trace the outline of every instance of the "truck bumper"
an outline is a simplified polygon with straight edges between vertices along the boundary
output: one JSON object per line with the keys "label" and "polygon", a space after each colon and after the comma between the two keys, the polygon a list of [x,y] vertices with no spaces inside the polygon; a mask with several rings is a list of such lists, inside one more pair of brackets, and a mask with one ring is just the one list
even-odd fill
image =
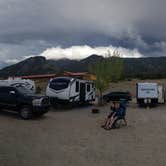
{"label": "truck bumper", "polygon": [[51,106],[46,106],[48,107],[35,107],[33,108],[33,112],[36,114],[43,114],[48,112],[50,107]]}

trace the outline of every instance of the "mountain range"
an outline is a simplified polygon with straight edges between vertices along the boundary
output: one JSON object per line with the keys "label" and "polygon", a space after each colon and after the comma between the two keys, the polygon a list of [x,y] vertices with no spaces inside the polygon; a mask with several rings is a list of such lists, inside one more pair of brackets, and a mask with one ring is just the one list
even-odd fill
{"label": "mountain range", "polygon": [[[0,70],[0,77],[17,76],[29,75],[44,74],[60,73],[64,71],[77,72],[88,72],[89,68],[89,66],[103,59],[103,57],[98,55],[93,55],[81,60],[60,59],[58,60],[48,60],[44,57],[38,56],[29,58],[16,64],[6,67]],[[143,78],[141,79],[148,78],[166,78],[166,57],[160,57],[152,58],[154,57],[150,57],[146,58],[124,58],[124,74],[126,78]]]}

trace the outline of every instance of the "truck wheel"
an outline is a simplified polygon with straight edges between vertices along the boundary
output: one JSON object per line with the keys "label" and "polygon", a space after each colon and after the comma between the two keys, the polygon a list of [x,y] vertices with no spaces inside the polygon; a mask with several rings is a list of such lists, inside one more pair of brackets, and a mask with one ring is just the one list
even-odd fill
{"label": "truck wheel", "polygon": [[19,113],[20,117],[25,120],[27,120],[31,118],[32,118],[32,110],[28,107],[25,107],[21,108],[21,109]]}

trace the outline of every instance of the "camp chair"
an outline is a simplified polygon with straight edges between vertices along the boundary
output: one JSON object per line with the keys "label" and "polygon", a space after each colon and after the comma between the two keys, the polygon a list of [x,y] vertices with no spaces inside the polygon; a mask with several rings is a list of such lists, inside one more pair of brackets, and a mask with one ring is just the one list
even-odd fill
{"label": "camp chair", "polygon": [[126,116],[119,118],[116,120],[115,121],[113,125],[113,128],[120,128],[122,125],[127,126],[127,121],[125,117]]}
{"label": "camp chair", "polygon": [[122,124],[123,122],[125,126],[127,126],[126,113],[127,101],[125,100],[121,100],[120,102],[120,106],[123,110],[124,111],[122,116],[118,117],[118,120],[117,118],[113,124],[113,128],[118,128],[123,125]]}

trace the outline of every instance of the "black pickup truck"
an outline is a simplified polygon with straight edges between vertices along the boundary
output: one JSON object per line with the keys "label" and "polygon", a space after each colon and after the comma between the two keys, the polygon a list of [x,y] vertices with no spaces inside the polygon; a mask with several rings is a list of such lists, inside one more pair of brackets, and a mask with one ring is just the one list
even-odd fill
{"label": "black pickup truck", "polygon": [[103,96],[103,100],[106,102],[115,101],[120,101],[121,99],[125,99],[127,101],[131,101],[132,100],[132,96],[130,92],[126,92],[116,91],[115,92],[111,92]]}
{"label": "black pickup truck", "polygon": [[0,86],[0,109],[8,109],[10,110],[17,111],[22,119],[28,119],[32,118],[33,115],[42,115],[47,112],[50,104],[49,103],[49,98],[46,96],[39,96],[34,94],[30,91],[24,87],[18,87],[4,86]]}

